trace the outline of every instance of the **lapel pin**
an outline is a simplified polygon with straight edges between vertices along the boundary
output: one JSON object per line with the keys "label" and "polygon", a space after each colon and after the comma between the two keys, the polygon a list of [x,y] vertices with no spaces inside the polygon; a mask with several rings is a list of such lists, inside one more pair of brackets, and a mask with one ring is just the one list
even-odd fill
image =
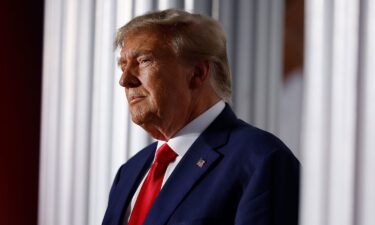
{"label": "lapel pin", "polygon": [[206,162],[204,159],[200,158],[196,164],[199,168],[202,168]]}

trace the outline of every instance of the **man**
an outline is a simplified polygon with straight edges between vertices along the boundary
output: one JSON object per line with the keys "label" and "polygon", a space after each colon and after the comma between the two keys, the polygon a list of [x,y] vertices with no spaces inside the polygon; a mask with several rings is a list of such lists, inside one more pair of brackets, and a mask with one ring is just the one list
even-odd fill
{"label": "man", "polygon": [[119,64],[122,70],[120,85],[124,87],[133,121],[144,129],[158,141],[143,149],[120,168],[112,186],[107,210],[103,220],[103,225],[128,225],[199,224],[273,225],[277,224],[292,225],[297,224],[298,208],[299,163],[285,145],[273,135],[251,126],[236,118],[228,104],[231,93],[231,81],[227,57],[225,36],[219,23],[208,17],[177,10],[168,10],[151,13],[135,18],[119,30],[115,42],[121,49]]}

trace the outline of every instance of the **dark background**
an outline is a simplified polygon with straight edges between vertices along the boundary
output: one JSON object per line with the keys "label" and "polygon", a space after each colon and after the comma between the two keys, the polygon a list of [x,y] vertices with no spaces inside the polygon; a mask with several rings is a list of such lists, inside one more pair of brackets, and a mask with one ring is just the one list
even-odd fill
{"label": "dark background", "polygon": [[0,113],[0,225],[37,225],[39,156],[41,96],[42,72],[43,15],[44,5],[43,0],[0,0],[0,7],[0,97],[1,108]]}

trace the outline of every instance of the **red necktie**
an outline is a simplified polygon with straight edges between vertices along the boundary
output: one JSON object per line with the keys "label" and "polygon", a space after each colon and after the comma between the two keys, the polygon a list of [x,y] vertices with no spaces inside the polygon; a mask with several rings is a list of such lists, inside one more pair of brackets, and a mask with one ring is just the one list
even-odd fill
{"label": "red necktie", "polygon": [[158,150],[156,154],[155,160],[141,188],[130,217],[128,225],[142,225],[152,205],[160,190],[166,170],[170,162],[174,160],[178,156],[165,142]]}

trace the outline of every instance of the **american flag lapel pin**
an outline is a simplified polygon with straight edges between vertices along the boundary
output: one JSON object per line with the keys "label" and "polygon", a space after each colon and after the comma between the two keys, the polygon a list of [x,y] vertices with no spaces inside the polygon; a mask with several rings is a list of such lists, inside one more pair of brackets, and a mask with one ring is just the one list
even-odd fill
{"label": "american flag lapel pin", "polygon": [[196,164],[199,168],[202,168],[206,162],[204,159],[200,158]]}

